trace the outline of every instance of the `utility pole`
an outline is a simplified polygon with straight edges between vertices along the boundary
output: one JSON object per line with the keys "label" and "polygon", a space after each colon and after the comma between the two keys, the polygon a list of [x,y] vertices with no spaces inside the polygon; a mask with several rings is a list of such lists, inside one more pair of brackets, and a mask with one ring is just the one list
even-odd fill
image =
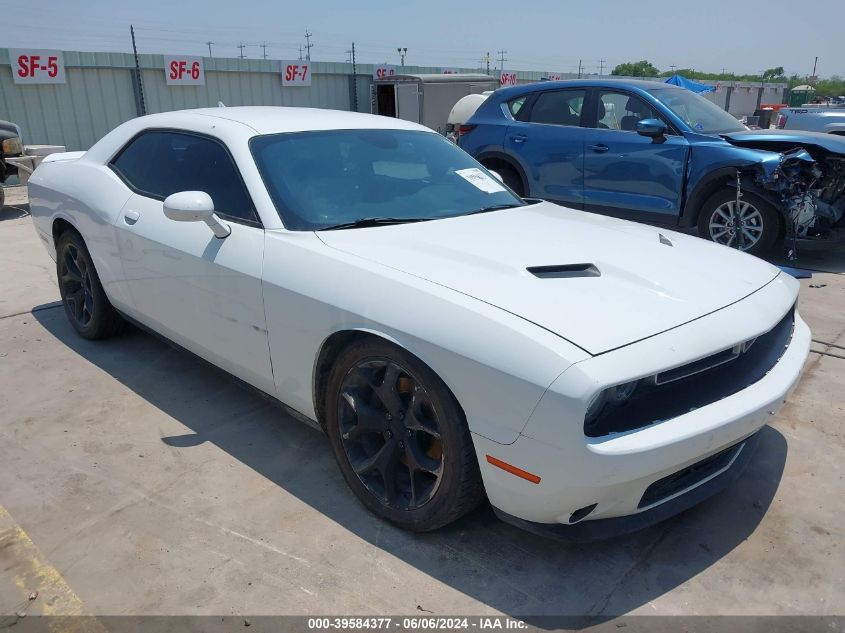
{"label": "utility pole", "polygon": [[407,47],[398,47],[397,50],[400,56],[400,59],[401,67],[404,67],[405,63],[405,58],[407,51]]}
{"label": "utility pole", "polygon": [[310,51],[313,45],[310,40],[313,34],[306,29],[305,35],[306,43],[306,60],[309,61],[311,60]]}
{"label": "utility pole", "polygon": [[356,43],[352,42],[351,54],[352,68],[353,104],[353,111],[358,112],[358,102],[357,79],[357,71],[355,49],[355,44]]}
{"label": "utility pole", "polygon": [[486,63],[486,74],[489,75],[490,73],[490,68],[491,56],[489,51],[485,54],[484,59]]}
{"label": "utility pole", "polygon": [[819,60],[818,56],[816,56],[814,62],[813,71],[812,73],[813,81],[815,81],[817,66],[818,58]]}
{"label": "utility pole", "polygon": [[673,75],[674,73],[676,67],[677,66],[673,64],[669,66]]}
{"label": "utility pole", "polygon": [[578,78],[581,79],[582,77],[582,61],[583,60],[579,59],[578,74]]}
{"label": "utility pole", "polygon": [[267,47],[266,42],[262,42],[261,46],[263,53],[263,59],[267,59],[266,49]]}
{"label": "utility pole", "polygon": [[132,44],[135,66],[135,70],[137,81],[138,96],[139,100],[140,112],[141,115],[147,115],[141,74],[134,32],[134,26],[130,24],[130,29]]}
{"label": "utility pole", "polygon": [[299,60],[302,61],[303,59],[303,55],[302,50],[303,48],[300,44],[299,49]]}
{"label": "utility pole", "polygon": [[504,62],[508,60],[507,59],[504,55],[508,52],[505,50],[501,50],[497,52],[499,56],[498,60],[500,63],[500,70],[503,71],[504,67]]}
{"label": "utility pole", "polygon": [[244,58],[245,58],[244,50],[245,46],[243,43],[238,43],[240,44],[236,47],[240,50],[239,58],[243,59]]}
{"label": "utility pole", "polygon": [[215,43],[211,41],[209,41],[205,43],[208,47],[209,55],[210,58],[213,57],[212,52],[212,45]]}
{"label": "utility pole", "polygon": [[601,59],[600,60],[600,76],[604,75],[603,74],[604,65],[607,60]]}

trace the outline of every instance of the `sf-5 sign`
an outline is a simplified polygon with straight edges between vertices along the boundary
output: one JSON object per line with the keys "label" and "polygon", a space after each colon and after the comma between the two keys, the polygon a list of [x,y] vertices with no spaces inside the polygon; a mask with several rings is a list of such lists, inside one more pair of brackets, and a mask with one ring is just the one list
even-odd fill
{"label": "sf-5 sign", "polygon": [[164,62],[166,81],[167,85],[205,85],[203,58],[192,56],[164,56]]}
{"label": "sf-5 sign", "polygon": [[292,61],[288,62],[282,62],[282,86],[300,86],[304,87],[311,86],[311,73],[310,62],[304,61]]}
{"label": "sf-5 sign", "polygon": [[65,70],[62,51],[37,49],[9,49],[9,57],[11,64],[14,83],[19,84],[57,84],[66,83]]}

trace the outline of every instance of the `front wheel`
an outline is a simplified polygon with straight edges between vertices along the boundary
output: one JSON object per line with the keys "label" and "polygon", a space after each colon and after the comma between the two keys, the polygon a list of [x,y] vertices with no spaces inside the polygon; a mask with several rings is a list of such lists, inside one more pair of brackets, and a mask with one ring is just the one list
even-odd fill
{"label": "front wheel", "polygon": [[402,527],[415,531],[433,530],[457,519],[477,506],[484,497],[476,455],[464,416],[454,397],[439,378],[424,364],[406,351],[383,341],[367,339],[352,343],[337,358],[330,373],[325,396],[326,429],[343,476],[350,488],[370,511]]}
{"label": "front wheel", "polygon": [[763,256],[770,253],[778,239],[780,232],[780,216],[778,210],[769,202],[753,193],[743,192],[737,206],[736,189],[727,188],[716,193],[705,201],[699,214],[698,229],[700,237],[758,256]]}

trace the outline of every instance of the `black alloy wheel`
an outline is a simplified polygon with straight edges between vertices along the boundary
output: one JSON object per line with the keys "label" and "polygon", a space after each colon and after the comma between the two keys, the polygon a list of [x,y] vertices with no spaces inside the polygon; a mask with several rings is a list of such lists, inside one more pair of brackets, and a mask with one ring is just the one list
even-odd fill
{"label": "black alloy wheel", "polygon": [[429,502],[438,489],[442,478],[444,457],[438,418],[426,390],[407,368],[390,359],[363,360],[351,368],[342,383],[337,414],[343,447],[352,468],[363,485],[386,506],[400,510],[415,510]]}
{"label": "black alloy wheel", "polygon": [[361,502],[373,513],[406,529],[421,532],[435,529],[454,521],[477,506],[485,497],[473,441],[463,411],[452,393],[430,367],[404,349],[375,336],[363,335],[350,343],[333,359],[323,390],[323,422],[344,479]]}

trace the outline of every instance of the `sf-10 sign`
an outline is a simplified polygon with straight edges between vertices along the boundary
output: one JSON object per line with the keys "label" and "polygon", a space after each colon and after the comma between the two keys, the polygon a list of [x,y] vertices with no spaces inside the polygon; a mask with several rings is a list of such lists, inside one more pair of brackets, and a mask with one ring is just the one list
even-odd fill
{"label": "sf-10 sign", "polygon": [[14,83],[19,84],[57,84],[66,83],[65,68],[61,51],[37,49],[9,49],[9,56],[11,64]]}
{"label": "sf-10 sign", "polygon": [[302,86],[304,87],[311,86],[311,78],[312,74],[309,62],[297,61],[292,61],[288,62],[282,62],[282,86]]}
{"label": "sf-10 sign", "polygon": [[517,76],[515,72],[502,71],[500,74],[500,78],[499,82],[500,86],[517,86]]}
{"label": "sf-10 sign", "polygon": [[166,80],[167,85],[205,85],[203,60],[201,57],[187,56],[165,56],[164,60]]}
{"label": "sf-10 sign", "polygon": [[394,66],[384,65],[379,66],[375,66],[373,73],[373,79],[384,79],[392,77],[396,74]]}

